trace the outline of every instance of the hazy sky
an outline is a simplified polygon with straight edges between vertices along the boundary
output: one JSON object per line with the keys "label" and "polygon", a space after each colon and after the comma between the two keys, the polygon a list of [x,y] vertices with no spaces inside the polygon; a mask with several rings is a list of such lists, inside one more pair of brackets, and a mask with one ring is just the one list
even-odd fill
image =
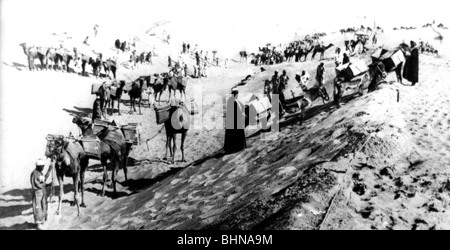
{"label": "hazy sky", "polygon": [[1,0],[2,44],[9,44],[4,40],[15,41],[53,32],[66,31],[83,34],[92,30],[93,24],[99,24],[104,32],[116,35],[135,33],[146,29],[155,21],[168,20],[173,22],[176,30],[176,35],[196,40],[200,43],[207,43],[211,46],[235,48],[239,44],[254,44],[256,40],[273,39],[282,40],[300,30],[331,30],[363,24],[372,26],[374,22],[383,27],[402,26],[418,26],[433,20],[449,25],[446,1],[430,0],[422,1],[388,0],[365,1],[361,0],[332,0],[310,1],[288,0],[229,0],[223,1],[209,0],[64,0]]}

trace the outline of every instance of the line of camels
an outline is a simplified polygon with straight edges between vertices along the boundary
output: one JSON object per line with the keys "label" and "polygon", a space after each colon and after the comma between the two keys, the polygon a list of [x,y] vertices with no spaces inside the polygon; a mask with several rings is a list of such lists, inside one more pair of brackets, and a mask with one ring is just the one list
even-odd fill
{"label": "line of camels", "polygon": [[71,50],[61,47],[56,49],[54,48],[48,48],[22,43],[18,45],[22,47],[24,53],[27,57],[28,67],[31,72],[37,69],[37,65],[35,65],[35,60],[39,60],[41,70],[46,70],[50,69],[58,71],[65,71],[69,73],[71,72],[70,65],[71,61],[74,61],[76,67],[79,63],[82,69],[81,74],[83,76],[88,76],[86,69],[86,65],[90,65],[92,68],[94,76],[100,77],[101,68],[103,67],[104,71],[108,77],[111,72],[114,79],[116,78],[117,66],[116,60],[109,58],[104,61],[102,53],[98,53],[92,52],[93,56],[86,55],[80,52],[75,47]]}

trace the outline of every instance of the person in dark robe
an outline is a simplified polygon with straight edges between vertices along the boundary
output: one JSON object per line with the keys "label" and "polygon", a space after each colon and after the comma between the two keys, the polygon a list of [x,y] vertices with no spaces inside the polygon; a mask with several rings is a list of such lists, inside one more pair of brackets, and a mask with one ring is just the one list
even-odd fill
{"label": "person in dark robe", "polygon": [[168,66],[169,68],[172,67],[172,61],[170,56],[168,56]]}
{"label": "person in dark robe", "polygon": [[94,124],[95,119],[101,119],[102,117],[102,113],[100,100],[100,96],[98,95],[97,95],[93,105],[92,124],[93,122]]}
{"label": "person in dark robe", "polygon": [[245,123],[245,111],[243,105],[237,100],[239,91],[235,88],[232,91],[232,96],[228,99],[227,104],[226,123],[225,132],[224,149],[227,154],[234,153],[238,152],[246,148]]}
{"label": "person in dark robe", "polygon": [[[32,189],[32,202],[34,218],[37,230],[42,230],[43,225],[47,220],[47,206],[48,208],[46,193],[46,183],[45,185],[46,178],[43,173],[44,168],[45,164],[45,160],[39,159],[36,163],[36,167],[34,171],[30,174],[30,181]],[[47,179],[49,175],[47,172]]]}
{"label": "person in dark robe", "polygon": [[318,67],[317,66],[316,76],[316,80],[319,87],[322,87],[323,86],[324,74],[325,69],[324,67],[324,63],[320,63]]}
{"label": "person in dark robe", "polygon": [[411,82],[413,87],[419,80],[419,52],[415,42],[411,40],[411,49],[409,57],[408,55],[405,62],[403,74],[403,78]]}

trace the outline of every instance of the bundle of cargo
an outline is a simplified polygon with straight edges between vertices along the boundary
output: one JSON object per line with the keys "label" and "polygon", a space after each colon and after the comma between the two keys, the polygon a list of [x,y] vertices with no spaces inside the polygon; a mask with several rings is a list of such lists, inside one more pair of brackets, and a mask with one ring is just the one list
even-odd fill
{"label": "bundle of cargo", "polygon": [[369,69],[365,61],[361,60],[356,62],[344,64],[337,67],[336,68],[336,76],[338,77],[342,77],[347,81],[351,81],[355,78],[360,76],[367,72]]}
{"label": "bundle of cargo", "polygon": [[126,142],[126,143],[130,143],[134,145],[139,145],[140,143],[140,134],[141,124],[139,123],[129,123],[126,125],[121,126],[121,131],[123,132]]}
{"label": "bundle of cargo", "polygon": [[377,62],[381,61],[384,65],[387,72],[391,72],[392,71],[396,68],[402,63],[406,60],[402,51],[401,50],[391,51],[386,50],[381,48],[378,48],[371,56],[373,62]]}
{"label": "bundle of cargo", "polygon": [[246,125],[257,125],[262,122],[267,122],[270,118],[270,111],[271,113],[272,106],[271,102],[267,96],[265,96],[265,97],[251,101],[248,105],[248,109],[246,106],[246,115],[248,118],[248,122],[247,120]]}
{"label": "bundle of cargo", "polygon": [[101,83],[93,83],[91,87],[91,94],[94,95],[98,94],[99,90],[102,85]]}
{"label": "bundle of cargo", "polygon": [[94,134],[97,135],[102,131],[107,128],[112,127],[117,127],[117,123],[114,120],[110,122],[110,121],[103,120],[99,119],[95,119],[93,125],[92,129],[93,129]]}
{"label": "bundle of cargo", "polygon": [[155,104],[155,108],[154,108],[156,116],[156,121],[158,125],[161,124],[162,124],[168,120],[169,120],[170,116],[170,110],[171,106],[169,105],[156,106]]}
{"label": "bundle of cargo", "polygon": [[85,154],[91,158],[95,159],[100,160],[101,152],[100,143],[100,139],[99,141],[98,137],[82,137],[80,140],[82,146],[85,152]]}

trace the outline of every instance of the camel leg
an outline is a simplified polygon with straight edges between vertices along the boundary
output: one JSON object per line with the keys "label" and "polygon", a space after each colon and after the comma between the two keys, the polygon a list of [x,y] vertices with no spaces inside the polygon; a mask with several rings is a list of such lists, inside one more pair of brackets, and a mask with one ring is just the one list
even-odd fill
{"label": "camel leg", "polygon": [[126,146],[126,150],[124,158],[123,166],[123,170],[125,178],[125,181],[128,181],[127,172],[127,167],[129,154],[131,150],[132,145],[131,143],[127,143]]}
{"label": "camel leg", "polygon": [[183,132],[182,135],[181,140],[181,144],[180,148],[182,153],[182,162],[184,163],[186,162],[185,158],[184,149],[184,145],[187,134],[187,132]]}
{"label": "camel leg", "polygon": [[121,101],[120,102],[120,98],[119,96],[117,100],[118,102],[118,115],[121,115],[120,109],[120,105]]}
{"label": "camel leg", "polygon": [[101,162],[103,169],[104,174],[103,177],[103,183],[102,192],[101,196],[103,197],[105,194],[105,187],[108,177],[107,170],[106,166],[107,168],[107,160],[103,159],[102,158]]}
{"label": "camel leg", "polygon": [[75,204],[77,207],[77,217],[81,216],[80,215],[80,207],[78,198],[79,194],[79,189],[78,191],[80,176],[78,172],[73,178],[74,185],[75,189],[74,194],[74,200]]}
{"label": "camel leg", "polygon": [[[167,156],[168,151],[170,151],[170,154],[172,154],[171,144],[170,139],[171,141],[171,138],[169,134],[166,135],[166,150],[165,155],[163,159],[166,160],[168,159]],[[167,133],[167,131],[165,132]]]}
{"label": "camel leg", "polygon": [[86,157],[86,158],[81,159],[81,163],[80,161],[81,167],[80,178],[81,196],[81,202],[80,206],[84,208],[86,208],[86,205],[84,201],[84,182],[85,172],[88,166],[89,162],[89,158]]}
{"label": "camel leg", "polygon": [[64,190],[63,181],[64,175],[58,171],[57,172],[59,187],[60,191],[59,192],[59,197],[58,206],[56,214],[59,215],[61,214],[61,206],[64,194]]}
{"label": "camel leg", "polygon": [[112,180],[113,190],[113,197],[117,197],[116,182],[116,180],[119,168],[119,157],[117,156],[115,156],[112,162],[113,162]]}
{"label": "camel leg", "polygon": [[173,143],[173,153],[171,157],[172,157],[172,158],[171,162],[174,163],[175,161],[174,162],[177,147],[176,142],[176,133],[174,133],[172,137]]}
{"label": "camel leg", "polygon": [[138,103],[139,111],[139,115],[142,115],[141,110],[142,95],[141,93],[141,97],[139,99]]}

